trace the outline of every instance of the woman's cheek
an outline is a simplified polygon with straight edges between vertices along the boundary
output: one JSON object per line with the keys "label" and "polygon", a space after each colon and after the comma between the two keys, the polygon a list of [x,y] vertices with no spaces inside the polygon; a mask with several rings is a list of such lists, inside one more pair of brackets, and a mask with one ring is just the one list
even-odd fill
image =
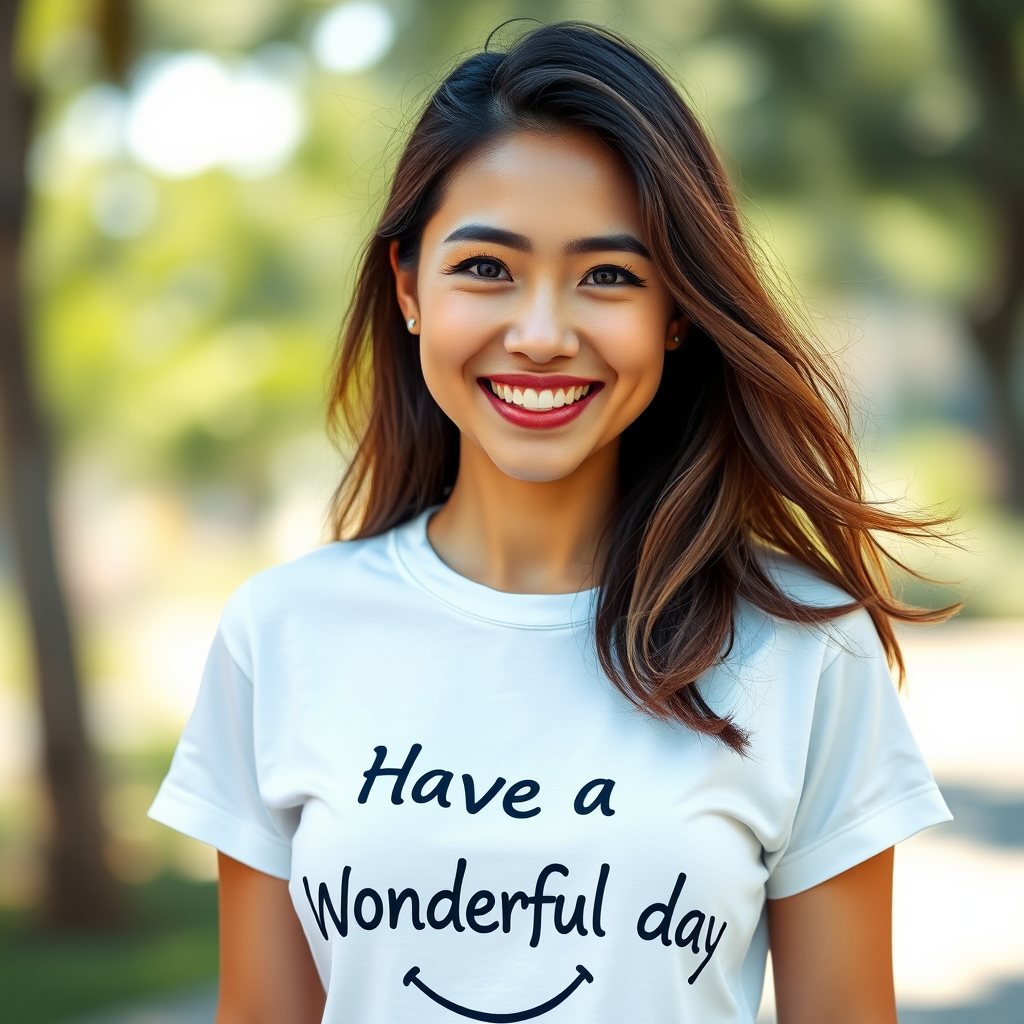
{"label": "woman's cheek", "polygon": [[654,392],[660,379],[664,357],[664,329],[659,322],[640,320],[634,316],[621,318],[621,322],[615,325],[605,324],[606,330],[595,336],[595,348],[599,356],[614,372],[622,384]]}
{"label": "woman's cheek", "polygon": [[447,415],[461,425],[462,416],[460,410],[465,408],[473,398],[467,391],[466,368],[485,345],[485,337],[482,332],[480,312],[472,302],[451,300],[443,302],[435,302],[422,309],[423,323],[420,339],[421,366],[428,389]]}
{"label": "woman's cheek", "polygon": [[493,331],[492,323],[496,318],[492,303],[481,301],[482,296],[464,293],[455,293],[438,297],[423,308],[423,332],[429,332],[430,344],[437,349],[439,361],[458,367],[460,372],[485,346]]}
{"label": "woman's cheek", "polygon": [[[426,343],[421,335],[421,367],[426,385],[432,396],[445,413],[457,422],[459,418],[461,379],[458,360],[447,345]],[[436,325],[432,334],[438,329]]]}

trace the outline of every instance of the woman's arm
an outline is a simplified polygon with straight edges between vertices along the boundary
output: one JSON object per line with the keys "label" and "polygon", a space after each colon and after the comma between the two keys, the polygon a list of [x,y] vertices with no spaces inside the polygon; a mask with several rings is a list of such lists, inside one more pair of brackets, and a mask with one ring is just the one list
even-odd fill
{"label": "woman's arm", "polygon": [[319,1024],[323,1015],[325,994],[304,935],[290,899],[287,882],[255,870],[219,853],[220,983],[216,1024]]}
{"label": "woman's arm", "polygon": [[770,933],[778,1022],[782,1024],[897,1024],[892,971],[891,922],[893,852],[892,848],[807,891],[768,903]]}

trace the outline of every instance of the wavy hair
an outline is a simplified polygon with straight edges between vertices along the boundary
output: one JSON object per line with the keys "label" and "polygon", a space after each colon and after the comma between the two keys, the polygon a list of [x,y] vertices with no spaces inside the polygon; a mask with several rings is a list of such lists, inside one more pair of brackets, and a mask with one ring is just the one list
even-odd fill
{"label": "wavy hair", "polygon": [[[601,666],[622,692],[641,709],[743,749],[747,738],[733,722],[716,714],[693,683],[729,652],[738,598],[785,620],[816,624],[861,607],[869,612],[891,663],[904,671],[893,623],[937,621],[950,612],[911,608],[895,598],[886,570],[894,562],[876,536],[931,537],[942,520],[898,514],[867,501],[851,433],[848,401],[837,372],[766,285],[746,240],[728,179],[702,127],[666,75],[633,45],[610,31],[581,23],[560,23],[531,30],[504,52],[478,52],[455,67],[430,97],[401,154],[378,227],[365,248],[341,341],[330,399],[330,429],[356,447],[331,505],[335,538],[375,536],[444,501],[458,473],[458,430],[430,396],[396,299],[388,247],[397,239],[401,264],[414,265],[425,224],[439,206],[448,177],[461,161],[499,136],[518,131],[587,130],[622,157],[635,179],[646,244],[690,330],[682,348],[666,354],[663,378],[653,401],[621,437],[620,493],[600,577],[595,633]],[[760,554],[766,547],[789,555],[850,596],[842,605],[825,608],[798,603],[773,580]]]}

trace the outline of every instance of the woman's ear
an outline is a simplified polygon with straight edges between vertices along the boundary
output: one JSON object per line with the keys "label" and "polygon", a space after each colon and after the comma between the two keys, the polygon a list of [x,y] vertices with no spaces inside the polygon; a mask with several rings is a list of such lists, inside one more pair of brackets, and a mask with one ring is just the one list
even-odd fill
{"label": "woman's ear", "polygon": [[413,334],[419,334],[420,326],[420,318],[417,288],[417,273],[415,267],[403,269],[400,264],[398,256],[399,250],[399,243],[396,239],[390,242],[389,256],[395,279],[397,300],[409,332]]}
{"label": "woman's ear", "polygon": [[666,335],[665,347],[666,351],[674,351],[680,347],[688,331],[690,324],[690,320],[686,317],[680,314],[670,321]]}

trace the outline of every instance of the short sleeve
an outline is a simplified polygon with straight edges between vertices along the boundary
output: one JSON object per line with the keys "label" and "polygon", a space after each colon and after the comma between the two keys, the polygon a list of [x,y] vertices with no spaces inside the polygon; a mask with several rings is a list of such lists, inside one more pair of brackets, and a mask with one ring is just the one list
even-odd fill
{"label": "short sleeve", "polygon": [[254,701],[253,684],[229,646],[230,623],[222,622],[209,653],[196,704],[175,751],[169,771],[148,814],[151,818],[212,846],[231,857],[269,875],[286,879],[290,876],[291,846],[261,799],[254,739]]}
{"label": "short sleeve", "polygon": [[914,740],[896,694],[882,646],[866,612],[845,617],[834,626],[833,657],[826,659],[816,694],[802,790],[787,846],[769,859],[768,898],[783,898],[811,888],[879,853],[923,829],[952,818]]}

